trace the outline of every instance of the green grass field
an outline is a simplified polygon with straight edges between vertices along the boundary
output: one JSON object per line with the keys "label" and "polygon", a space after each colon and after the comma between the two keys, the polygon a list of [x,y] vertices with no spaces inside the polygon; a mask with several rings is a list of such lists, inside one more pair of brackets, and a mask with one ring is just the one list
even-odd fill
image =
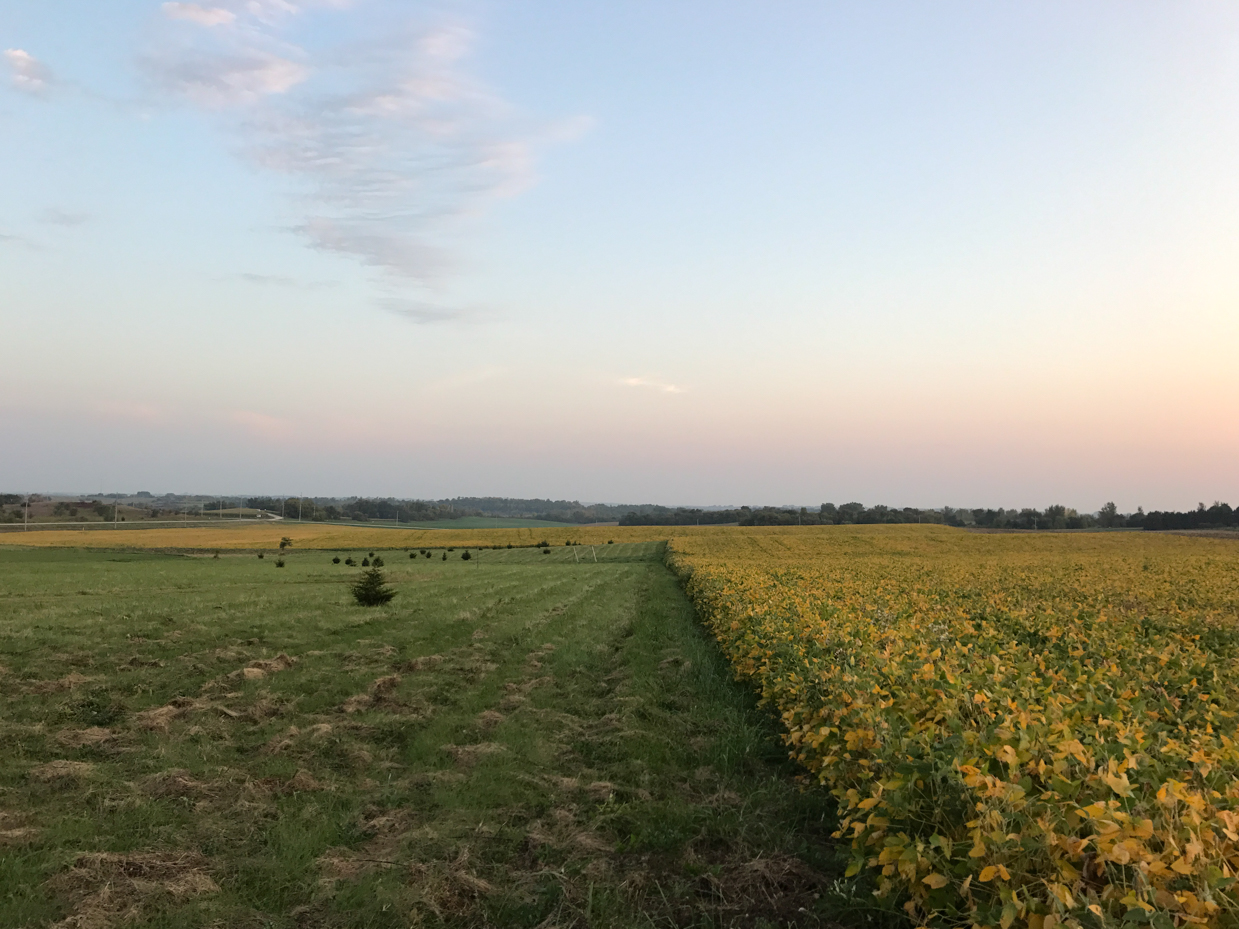
{"label": "green grass field", "polygon": [[[816,925],[834,920],[858,891],[838,879],[844,861],[832,844],[833,806],[823,792],[799,790],[772,721],[736,683],[663,562],[661,543],[488,551],[468,561],[384,553],[397,598],[386,608],[353,606],[347,586],[358,570],[330,563],[333,553],[292,551],[281,570],[270,556],[199,557],[50,550],[0,552],[0,926],[108,927],[709,926]],[[847,921],[856,926],[871,916],[856,908]]]}

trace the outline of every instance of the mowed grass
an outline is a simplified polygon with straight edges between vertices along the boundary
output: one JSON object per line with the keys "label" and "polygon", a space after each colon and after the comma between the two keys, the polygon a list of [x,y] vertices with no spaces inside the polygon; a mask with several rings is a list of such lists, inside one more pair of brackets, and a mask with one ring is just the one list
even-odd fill
{"label": "mowed grass", "polygon": [[217,926],[239,927],[578,926],[706,926],[815,925],[835,917],[854,889],[837,878],[846,861],[832,843],[833,805],[822,791],[800,791],[770,719],[731,675],[663,561],[662,543],[485,551],[469,561],[383,553],[398,598],[386,608],[353,606],[346,586],[358,570],[331,564],[332,552],[291,551],[284,569],[250,556],[197,557],[43,549],[0,552],[0,927]]}

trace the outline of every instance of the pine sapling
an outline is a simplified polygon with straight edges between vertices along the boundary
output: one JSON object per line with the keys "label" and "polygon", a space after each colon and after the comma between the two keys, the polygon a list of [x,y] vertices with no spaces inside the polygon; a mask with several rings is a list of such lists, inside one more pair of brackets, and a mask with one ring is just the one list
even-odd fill
{"label": "pine sapling", "polygon": [[391,601],[395,595],[395,590],[386,585],[386,579],[378,567],[372,567],[363,573],[351,588],[354,598],[359,605],[366,606],[376,606],[385,604]]}

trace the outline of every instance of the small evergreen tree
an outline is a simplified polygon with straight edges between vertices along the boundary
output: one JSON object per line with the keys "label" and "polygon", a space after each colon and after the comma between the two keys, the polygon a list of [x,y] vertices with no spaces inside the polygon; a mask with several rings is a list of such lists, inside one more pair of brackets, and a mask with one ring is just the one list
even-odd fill
{"label": "small evergreen tree", "polygon": [[356,565],[356,561],[350,556],[345,559],[345,566],[352,566]]}
{"label": "small evergreen tree", "polygon": [[395,591],[386,585],[386,579],[380,570],[376,567],[372,567],[367,571],[363,572],[359,579],[350,587],[354,598],[359,605],[366,606],[376,606],[385,604],[391,601],[395,595]]}
{"label": "small evergreen tree", "polygon": [[471,558],[470,552],[467,550],[463,551],[461,556],[462,560],[470,560]]}
{"label": "small evergreen tree", "polygon": [[412,552],[408,552],[409,556],[410,559],[414,559],[416,556],[416,554]]}
{"label": "small evergreen tree", "polygon": [[339,564],[341,560],[338,555],[332,558],[332,564]]}
{"label": "small evergreen tree", "polygon": [[381,556],[374,556],[371,563],[374,567],[381,567],[385,564]]}
{"label": "small evergreen tree", "polygon": [[259,552],[256,556],[260,559],[264,559],[265,556],[263,552]]}
{"label": "small evergreen tree", "polygon": [[283,568],[285,565],[284,559],[280,556],[275,563],[276,568]]}
{"label": "small evergreen tree", "polygon": [[369,567],[371,564],[369,557],[363,557],[361,564],[362,567]]}
{"label": "small evergreen tree", "polygon": [[447,553],[445,550],[442,555],[442,560],[445,561],[447,560]]}

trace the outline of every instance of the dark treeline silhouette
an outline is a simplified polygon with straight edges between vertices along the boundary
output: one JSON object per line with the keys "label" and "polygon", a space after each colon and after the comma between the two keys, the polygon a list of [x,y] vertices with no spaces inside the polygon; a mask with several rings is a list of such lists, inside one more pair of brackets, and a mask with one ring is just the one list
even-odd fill
{"label": "dark treeline silhouette", "polygon": [[[388,498],[299,498],[251,497],[244,502],[246,506],[296,518],[300,504],[301,519],[318,521],[342,519],[361,521],[377,520],[424,521],[455,519],[464,517],[523,518],[579,524],[617,521],[627,513],[674,512],[669,508],[652,505],[631,505],[583,504],[578,501],[489,497],[462,497],[440,500],[419,500]],[[219,503],[208,504],[208,509],[219,507]],[[235,502],[225,502],[225,506],[236,506]]]}
{"label": "dark treeline silhouette", "polygon": [[630,512],[620,519],[620,525],[688,525],[733,524],[751,526],[938,523],[951,526],[1004,530],[1144,529],[1153,531],[1239,527],[1239,512],[1222,502],[1206,508],[1202,502],[1196,510],[1187,512],[1157,511],[1145,513],[1142,508],[1131,514],[1121,514],[1114,503],[1107,503],[1096,513],[1082,513],[1062,505],[1053,505],[1043,509],[961,509],[946,507],[939,509],[895,508],[879,505],[868,507],[856,502],[839,505],[824,503],[818,509],[769,507],[710,510],[655,508],[655,512],[640,513]]}
{"label": "dark treeline silhouette", "polygon": [[897,523],[941,523],[945,521],[943,511],[908,508],[898,509],[880,505],[866,508],[862,503],[853,502],[837,506],[830,503],[822,504],[819,508],[755,507],[744,506],[736,509],[707,510],[683,508],[674,509],[658,507],[649,513],[628,512],[620,520],[620,525],[701,525],[734,524],[744,526],[819,525]]}
{"label": "dark treeline silhouette", "polygon": [[[474,517],[537,519],[570,524],[613,523],[629,526],[735,525],[763,526],[925,523],[994,530],[1142,529],[1153,530],[1239,529],[1239,511],[1222,502],[1182,512],[1162,511],[1120,513],[1114,503],[1107,503],[1095,513],[1083,513],[1059,504],[1042,509],[942,508],[934,509],[825,503],[815,508],[779,507],[698,508],[621,504],[583,504],[578,501],[542,498],[464,497],[436,500],[350,497],[342,498],[269,496],[208,498],[200,496],[168,494],[158,498],[143,492],[135,505],[168,515],[204,513],[214,514],[242,506],[305,521],[336,520],[422,522]],[[81,518],[80,514],[93,511],[100,519],[115,515],[112,504],[98,499],[58,500],[51,515],[63,518]],[[50,501],[45,495],[0,494],[0,523],[22,520],[24,504]],[[122,494],[107,494],[105,499],[122,498]]]}
{"label": "dark treeline silhouette", "polygon": [[1228,504],[1217,502],[1207,508],[1201,502],[1196,510],[1184,512],[1164,511],[1154,511],[1144,514],[1139,523],[1140,527],[1149,530],[1177,530],[1223,528],[1239,526],[1239,513]]}

